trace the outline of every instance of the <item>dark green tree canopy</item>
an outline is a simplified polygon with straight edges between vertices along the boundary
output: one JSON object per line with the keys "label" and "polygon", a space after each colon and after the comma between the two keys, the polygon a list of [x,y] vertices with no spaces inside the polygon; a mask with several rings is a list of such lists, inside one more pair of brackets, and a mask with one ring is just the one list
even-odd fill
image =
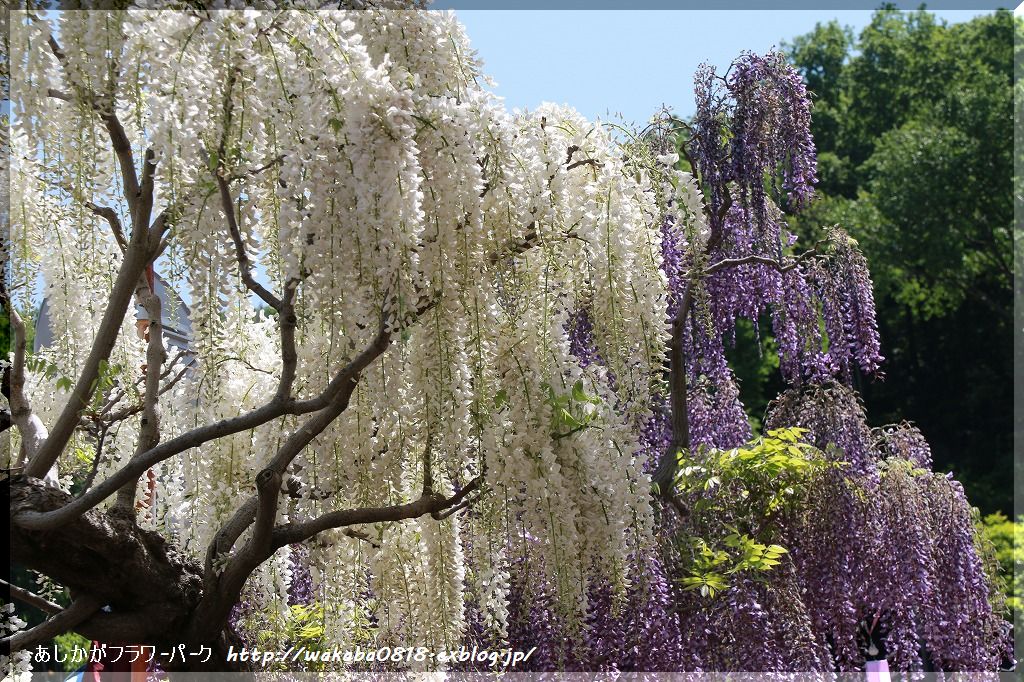
{"label": "dark green tree canopy", "polygon": [[812,129],[819,151],[820,198],[795,227],[805,235],[832,223],[842,223],[861,244],[873,267],[888,381],[863,387],[870,415],[883,422],[903,407],[935,444],[937,465],[962,472],[974,502],[986,509],[1011,509],[1011,336],[1013,116],[1014,17],[1006,10],[950,26],[924,11],[879,10],[859,36],[831,21],[786,45],[789,56],[806,79],[815,98]]}

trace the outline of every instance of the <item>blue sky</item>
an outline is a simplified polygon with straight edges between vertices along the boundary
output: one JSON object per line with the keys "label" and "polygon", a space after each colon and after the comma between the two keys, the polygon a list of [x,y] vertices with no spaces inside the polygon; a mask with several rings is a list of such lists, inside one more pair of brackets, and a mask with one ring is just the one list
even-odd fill
{"label": "blue sky", "polygon": [[[466,26],[472,44],[485,63],[485,72],[497,81],[496,94],[505,98],[508,108],[533,108],[545,101],[570,104],[591,119],[618,112],[628,121],[643,123],[665,103],[680,115],[687,115],[693,112],[692,75],[703,60],[724,68],[743,50],[762,52],[813,29],[815,23],[836,19],[858,32],[870,22],[872,12],[867,10],[748,10],[696,11],[460,10],[455,13]],[[952,24],[986,12],[966,10],[936,11],[937,16]]]}

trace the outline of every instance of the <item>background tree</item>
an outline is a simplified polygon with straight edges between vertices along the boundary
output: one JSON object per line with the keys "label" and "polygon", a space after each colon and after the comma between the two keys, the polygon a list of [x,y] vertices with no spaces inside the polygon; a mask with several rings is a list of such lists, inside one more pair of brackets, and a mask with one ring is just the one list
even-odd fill
{"label": "background tree", "polygon": [[820,224],[842,223],[859,242],[872,265],[881,334],[886,341],[886,382],[859,383],[872,419],[892,421],[901,415],[916,422],[933,443],[936,466],[958,472],[972,500],[984,510],[1012,512],[1011,377],[1013,373],[1011,318],[1012,127],[1013,41],[1015,21],[1006,10],[947,26],[926,12],[879,11],[856,40],[835,22],[821,26],[787,46],[789,57],[806,78],[815,101],[812,128],[820,153],[820,200],[795,224],[802,234]]}

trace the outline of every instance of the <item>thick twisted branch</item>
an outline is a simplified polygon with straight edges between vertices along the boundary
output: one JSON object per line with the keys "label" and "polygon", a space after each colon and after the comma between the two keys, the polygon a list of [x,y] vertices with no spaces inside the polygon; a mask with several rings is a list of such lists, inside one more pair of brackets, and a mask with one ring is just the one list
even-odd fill
{"label": "thick twisted branch", "polygon": [[325,408],[350,380],[365,368],[373,359],[365,352],[341,369],[323,391],[315,397],[303,401],[274,399],[260,407],[241,415],[202,426],[159,444],[130,461],[120,470],[62,508],[42,513],[23,513],[14,518],[14,522],[27,529],[40,530],[54,528],[69,521],[102,502],[124,484],[136,478],[153,466],[177,454],[210,441],[254,428],[283,416],[308,414]]}
{"label": "thick twisted branch", "polygon": [[80,422],[81,415],[88,405],[95,383],[99,377],[100,365],[109,359],[137,284],[147,265],[155,255],[147,245],[136,240],[133,235],[131,244],[123,259],[105,311],[91,349],[65,407],[58,418],[49,435],[26,467],[25,474],[37,478],[42,478],[55,463]]}
{"label": "thick twisted branch", "polygon": [[11,421],[18,428],[21,435],[21,448],[16,462],[19,466],[32,459],[36,454],[41,444],[47,436],[46,430],[39,418],[33,414],[30,403],[25,392],[26,329],[23,321],[4,291],[3,296],[4,306],[8,314],[14,339],[14,351],[11,365],[9,369],[9,400]]}
{"label": "thick twisted branch", "polygon": [[798,256],[785,261],[758,255],[753,255],[737,258],[727,258],[710,265],[703,270],[703,275],[709,275],[723,269],[749,264],[759,264],[771,267],[782,273],[792,270],[801,263],[819,254],[819,248],[826,243],[827,239],[817,241],[814,246]]}
{"label": "thick twisted branch", "polygon": [[[159,442],[161,414],[159,403],[162,366],[166,359],[166,353],[163,342],[162,305],[159,297],[144,276],[137,289],[137,296],[141,301],[149,319],[147,330],[148,338],[145,373],[145,386],[142,405],[142,416],[136,449],[133,458],[151,449]],[[135,496],[138,483],[138,477],[121,488],[117,495],[117,505],[127,513],[134,515],[135,505]]]}

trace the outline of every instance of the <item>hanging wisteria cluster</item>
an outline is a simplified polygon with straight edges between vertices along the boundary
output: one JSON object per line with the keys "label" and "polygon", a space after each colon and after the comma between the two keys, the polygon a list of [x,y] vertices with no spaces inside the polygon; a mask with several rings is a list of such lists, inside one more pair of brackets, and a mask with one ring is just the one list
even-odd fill
{"label": "hanging wisteria cluster", "polygon": [[[740,317],[758,325],[769,318],[779,349],[781,371],[791,388],[772,405],[764,428],[806,428],[805,439],[836,465],[810,480],[798,509],[771,522],[790,559],[768,575],[737,578],[718,596],[699,596],[680,587],[689,568],[676,545],[701,529],[703,519],[677,515],[668,505],[660,536],[661,555],[647,564],[653,582],[638,581],[635,587],[647,597],[631,595],[619,606],[596,587],[594,604],[603,604],[579,635],[558,626],[551,610],[545,607],[543,582],[531,581],[532,589],[518,591],[520,628],[509,636],[521,646],[538,641],[550,643],[533,663],[534,669],[841,671],[863,670],[867,658],[887,658],[894,670],[994,670],[1012,661],[1012,640],[998,595],[990,590],[978,550],[970,505],[952,476],[932,473],[929,447],[920,432],[908,423],[872,431],[851,384],[855,375],[880,378],[881,355],[868,268],[853,239],[834,226],[814,248],[798,252],[779,208],[780,200],[797,210],[813,197],[815,151],[809,133],[809,99],[797,76],[778,54],[740,58],[725,79],[706,66],[697,76],[698,113],[681,142],[681,151],[700,177],[706,204],[692,179],[679,183],[683,200],[667,209],[662,228],[662,267],[669,281],[668,319],[678,319],[680,307],[688,306],[682,337],[687,383],[688,448],[711,461],[707,448],[736,448],[752,435],[725,352]],[[675,446],[669,409],[656,403],[656,415],[641,429],[650,462]],[[584,314],[573,322],[574,353],[583,365],[598,362]],[[655,130],[653,147],[671,164],[671,136]],[[717,492],[739,508],[750,490]],[[676,642],[665,658],[655,643]],[[636,614],[642,611],[648,629],[636,629]],[[755,528],[767,518],[738,519]],[[778,180],[787,191],[785,198],[772,183]],[[684,501],[699,506],[701,495]],[[643,631],[642,646],[631,636]]]}
{"label": "hanging wisteria cluster", "polygon": [[[51,436],[21,463],[36,475],[53,467],[68,491],[87,461],[89,490],[64,506],[13,519],[28,530],[96,507],[168,542],[201,576],[195,622],[219,613],[230,637],[285,648],[296,618],[314,618],[316,627],[298,629],[325,649],[361,646],[537,648],[528,670],[854,670],[863,666],[862,621],[883,633],[890,662],[899,669],[988,670],[998,667],[1007,636],[975,547],[970,508],[958,483],[931,471],[927,443],[910,425],[872,433],[850,385],[856,375],[880,377],[881,358],[868,268],[853,239],[836,226],[801,250],[783,215],[812,201],[816,166],[808,94],[781,54],[743,56],[723,78],[705,66],[697,76],[697,114],[690,125],[665,117],[630,142],[564,106],[509,113],[484,88],[480,65],[453,14],[421,11],[174,11],[62,12],[58,30],[32,11],[13,14],[12,37],[11,273],[8,290],[23,310],[44,297],[54,340],[26,369],[26,394]],[[831,462],[794,511],[746,523],[771,529],[787,553],[776,570],[740,575],[715,596],[684,589],[687,558],[678,548],[697,533],[698,499],[675,485],[676,460],[740,447],[753,437],[726,352],[739,319],[771,324],[789,390],[774,404],[766,426],[805,428],[807,445]],[[193,332],[187,352],[172,355],[161,345],[154,275],[184,295]],[[107,320],[120,281],[133,266],[142,232],[158,234],[121,318]],[[225,584],[239,593],[231,616],[205,598]],[[72,406],[77,377],[92,373],[84,405]],[[76,428],[45,462],[70,414]],[[137,466],[146,484],[124,486]]]}
{"label": "hanging wisteria cluster", "polygon": [[843,443],[844,468],[822,480],[802,517],[795,521],[791,532],[795,568],[804,578],[804,598],[819,635],[828,642],[841,668],[851,669],[863,662],[864,636],[857,633],[860,622],[875,627],[891,665],[900,670],[994,670],[1005,663],[1010,638],[998,593],[990,589],[979,552],[973,513],[960,485],[950,475],[932,472],[930,451],[919,431],[908,423],[871,431],[864,426],[863,409],[849,388],[837,384],[792,391],[780,398],[769,420],[807,423],[817,442]]}
{"label": "hanging wisteria cluster", "polygon": [[[126,206],[103,115],[112,110],[156,189],[153,212],[166,225],[166,243],[153,268],[173,288],[186,293],[192,330],[188,377],[160,396],[160,437],[165,443],[200,426],[256,411],[286,383],[300,402],[332,390],[334,373],[372,353],[341,413],[288,461],[276,523],[281,528],[349,508],[384,508],[437,494],[474,504],[473,516],[432,514],[403,523],[326,530],[311,541],[307,556],[329,641],[345,647],[357,621],[372,619],[379,642],[452,646],[464,635],[465,586],[472,581],[496,628],[504,628],[510,563],[526,556],[544,568],[564,619],[581,624],[588,610],[587,583],[596,578],[622,586],[631,558],[652,544],[652,508],[636,424],[649,419],[664,359],[666,282],[660,267],[659,209],[646,172],[634,172],[608,130],[561,106],[510,114],[480,86],[479,65],[452,14],[423,12],[131,11],[62,13],[59,49],[52,49],[50,24],[29,12],[18,15],[12,43],[21,78],[14,85],[14,193],[15,291],[27,308],[41,267],[49,318],[56,322],[56,344],[39,352],[55,371],[29,373],[33,407],[48,425],[56,420],[68,398],[60,377],[76,377],[85,363],[133,226],[121,212],[127,235],[108,228],[101,207]],[[201,557],[250,492],[255,478],[303,425],[303,419],[287,415],[229,434],[153,464],[156,504],[138,523],[174,538],[183,551]],[[107,368],[109,384],[135,391],[147,347],[126,314]],[[294,573],[287,547],[255,567],[248,589],[283,615]],[[139,451],[138,417],[120,422],[107,432],[96,481],[116,475]],[[568,328],[582,306],[589,310],[588,336],[602,363],[584,367],[574,357]],[[64,456],[97,448],[80,432]],[[467,555],[460,538],[481,538]]]}

